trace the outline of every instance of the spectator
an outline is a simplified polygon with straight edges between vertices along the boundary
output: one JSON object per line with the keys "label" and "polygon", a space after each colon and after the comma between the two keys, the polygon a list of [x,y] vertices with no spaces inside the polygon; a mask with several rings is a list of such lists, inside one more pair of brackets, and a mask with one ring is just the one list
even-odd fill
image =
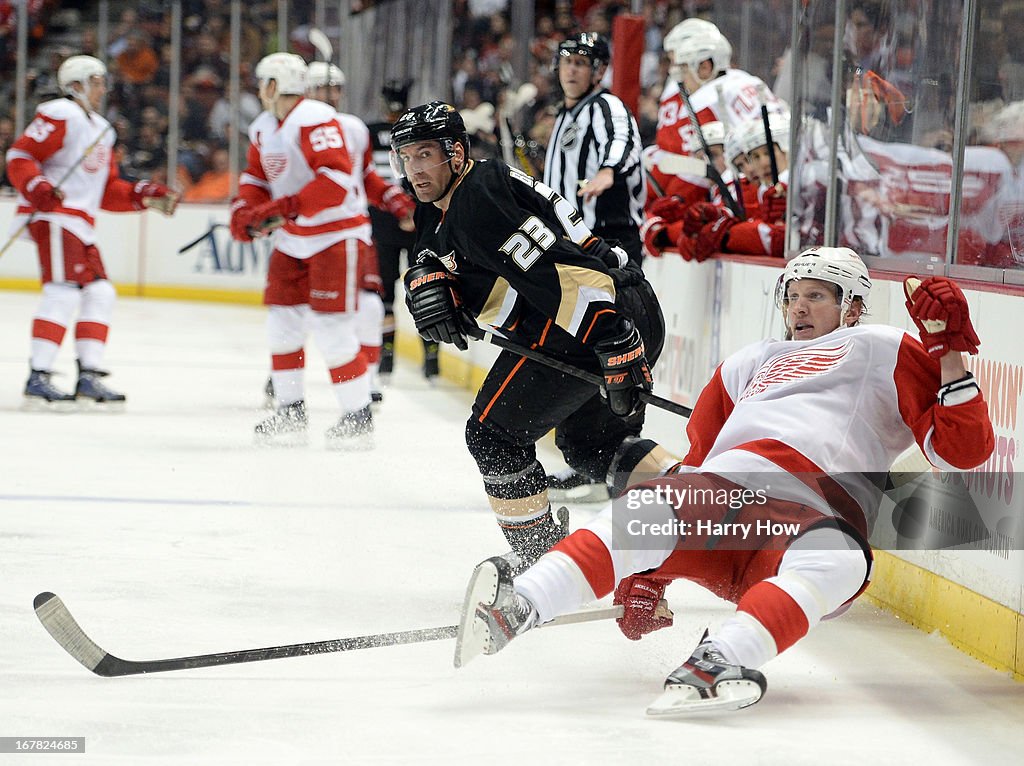
{"label": "spectator", "polygon": [[214,148],[210,156],[210,170],[206,171],[199,179],[184,195],[183,199],[187,202],[222,202],[228,200],[230,196],[231,176],[229,169],[229,154],[226,148],[219,146]]}
{"label": "spectator", "polygon": [[120,81],[132,85],[140,85],[152,81],[160,66],[160,59],[143,32],[139,31],[132,31],[126,38],[126,44],[116,58]]}

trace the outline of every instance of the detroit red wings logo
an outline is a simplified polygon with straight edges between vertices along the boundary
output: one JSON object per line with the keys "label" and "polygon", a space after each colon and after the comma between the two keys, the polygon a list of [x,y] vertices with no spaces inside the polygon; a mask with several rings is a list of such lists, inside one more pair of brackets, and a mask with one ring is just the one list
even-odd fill
{"label": "detroit red wings logo", "polygon": [[766,364],[759,370],[740,398],[741,401],[761,393],[773,386],[825,375],[840,365],[848,353],[850,342],[846,342],[839,345],[823,348],[810,348],[797,350],[777,357]]}
{"label": "detroit red wings logo", "polygon": [[82,168],[86,173],[94,174],[108,167],[110,163],[111,153],[111,147],[101,144],[97,144],[85,157],[82,162]]}
{"label": "detroit red wings logo", "polygon": [[287,167],[287,156],[283,154],[263,154],[261,157],[261,163],[268,180],[273,181],[283,175]]}

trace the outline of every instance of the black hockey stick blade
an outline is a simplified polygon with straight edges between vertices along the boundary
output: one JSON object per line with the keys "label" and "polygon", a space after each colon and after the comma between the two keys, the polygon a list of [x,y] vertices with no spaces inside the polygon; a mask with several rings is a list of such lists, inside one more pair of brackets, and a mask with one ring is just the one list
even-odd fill
{"label": "black hockey stick blade", "polygon": [[[527,358],[589,383],[600,388],[604,385],[600,376],[561,361],[541,352],[517,344],[491,331],[478,327],[469,329],[469,334],[478,339]],[[677,403],[641,389],[637,394],[644,403],[687,418],[692,414],[692,408]]]}
{"label": "black hockey stick blade", "polygon": [[458,629],[456,625],[360,636],[356,637],[166,659],[143,661],[125,660],[108,653],[91,640],[78,624],[60,598],[53,593],[43,592],[34,598],[34,610],[45,628],[61,647],[91,672],[104,677],[115,677],[244,663],[291,657],[347,651],[454,638]]}
{"label": "black hockey stick blade", "polygon": [[213,223],[207,231],[195,239],[178,249],[178,255],[183,254],[200,244],[204,240],[211,237],[216,230],[217,229],[227,227],[227,224],[219,223]]}

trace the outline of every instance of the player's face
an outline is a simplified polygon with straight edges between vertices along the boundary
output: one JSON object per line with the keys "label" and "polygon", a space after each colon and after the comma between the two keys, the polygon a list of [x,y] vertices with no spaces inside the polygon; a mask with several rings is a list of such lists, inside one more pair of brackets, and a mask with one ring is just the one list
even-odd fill
{"label": "player's face", "polygon": [[449,158],[438,141],[422,141],[403,146],[396,153],[400,171],[408,180],[420,202],[434,202],[441,197],[451,181],[452,169],[449,164]]}
{"label": "player's face", "polygon": [[[749,164],[753,172],[765,183],[771,183],[771,156],[769,147],[766,145],[754,149],[747,154]],[[779,151],[775,151],[775,156],[778,169],[781,172],[787,168],[785,154]],[[772,148],[774,151],[774,144]]]}
{"label": "player's face", "polygon": [[107,92],[107,82],[106,77],[99,75],[94,75],[89,77],[84,86],[84,94],[86,99],[93,111],[100,111]]}
{"label": "player's face", "polygon": [[783,305],[786,315],[786,323],[794,340],[814,340],[836,330],[840,325],[840,303],[837,294],[837,288],[834,284],[815,279],[793,279],[787,287]]}
{"label": "player's face", "polygon": [[592,86],[594,73],[590,60],[587,56],[576,54],[565,56],[559,56],[558,71],[559,81],[566,98],[572,100],[579,100]]}

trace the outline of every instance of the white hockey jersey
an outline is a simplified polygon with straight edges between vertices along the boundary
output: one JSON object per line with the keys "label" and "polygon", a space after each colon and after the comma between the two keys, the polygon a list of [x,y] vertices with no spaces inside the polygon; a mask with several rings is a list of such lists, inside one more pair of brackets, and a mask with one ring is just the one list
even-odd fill
{"label": "white hockey jersey", "polygon": [[[985,461],[993,450],[992,430],[983,396],[952,406],[939,406],[936,397],[940,379],[938,362],[927,355],[919,341],[904,331],[885,326],[871,325],[840,329],[811,341],[759,341],[726,358],[700,395],[687,429],[691,446],[684,465],[724,476],[743,485],[743,475],[773,473],[781,478],[773,484],[771,496],[803,503],[828,515],[839,514],[867,537],[874,520],[876,490],[864,474],[884,474],[903,451],[917,442],[933,465],[946,470],[972,469]],[[838,482],[846,493],[840,502],[794,485],[776,494],[788,474],[801,477],[824,474]]]}
{"label": "white hockey jersey", "polygon": [[[33,220],[53,222],[70,231],[85,244],[95,244],[95,217],[103,202],[109,181],[117,175],[112,170],[112,158],[116,135],[110,123],[99,114],[88,112],[72,99],[62,98],[40,104],[33,120],[7,153],[7,164],[21,160],[27,160],[40,165],[42,174],[53,184],[59,186],[64,198],[62,204],[52,212],[34,212]],[[12,232],[22,227],[33,210],[23,195],[19,195],[17,215],[12,223]],[[126,198],[111,209],[131,209]]]}
{"label": "white hockey jersey", "polygon": [[[304,98],[280,122],[267,111],[258,116],[249,129],[250,146],[248,167],[240,178],[240,196],[246,196],[253,188],[264,190],[274,199],[298,194],[300,201],[300,215],[275,232],[274,248],[292,257],[307,258],[345,239],[357,238],[369,244],[371,240],[370,226],[361,186],[351,174],[351,164],[337,112],[327,104]],[[331,197],[338,198],[339,189],[344,191],[340,204],[333,204],[324,191],[331,190]]]}

